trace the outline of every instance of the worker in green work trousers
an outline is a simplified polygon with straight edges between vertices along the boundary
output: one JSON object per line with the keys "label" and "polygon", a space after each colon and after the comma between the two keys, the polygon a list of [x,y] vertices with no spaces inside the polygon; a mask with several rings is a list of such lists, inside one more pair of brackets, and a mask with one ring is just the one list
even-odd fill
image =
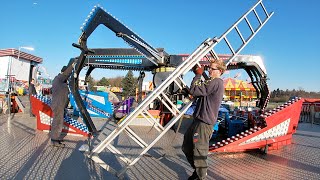
{"label": "worker in green work trousers", "polygon": [[213,130],[213,126],[217,120],[218,116],[219,107],[220,107],[224,92],[224,87],[223,80],[219,77],[226,71],[226,67],[222,60],[216,60],[215,62],[211,62],[208,70],[210,78],[207,80],[202,81],[201,77],[204,71],[204,67],[197,67],[193,69],[195,76],[191,82],[191,86],[189,92],[196,100],[196,108],[193,115],[193,122],[188,128],[184,135],[184,139],[182,149],[188,161],[193,168],[195,172],[187,179],[206,179],[208,166],[207,162],[207,158],[209,149],[209,141],[212,135]]}

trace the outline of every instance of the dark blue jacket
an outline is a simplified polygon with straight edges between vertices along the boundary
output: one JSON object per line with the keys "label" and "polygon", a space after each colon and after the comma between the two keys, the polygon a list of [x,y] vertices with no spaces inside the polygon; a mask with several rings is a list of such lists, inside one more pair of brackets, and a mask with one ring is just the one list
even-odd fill
{"label": "dark blue jacket", "polygon": [[54,79],[52,83],[52,101],[51,108],[53,109],[61,107],[61,108],[65,108],[64,105],[68,100],[69,89],[68,86],[67,81],[73,69],[71,65],[62,73],[59,73]]}

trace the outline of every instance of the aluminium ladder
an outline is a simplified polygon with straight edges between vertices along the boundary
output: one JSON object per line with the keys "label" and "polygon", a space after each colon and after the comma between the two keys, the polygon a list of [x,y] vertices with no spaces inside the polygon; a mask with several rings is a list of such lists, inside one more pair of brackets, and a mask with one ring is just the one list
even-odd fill
{"label": "aluminium ladder", "polygon": [[[103,168],[115,175],[121,177],[129,167],[135,164],[149,149],[153,147],[164,134],[177,122],[192,104],[192,100],[179,109],[178,109],[175,103],[171,101],[167,94],[165,93],[167,88],[174,82],[181,90],[186,84],[181,77],[189,71],[196,65],[200,65],[199,62],[202,58],[209,55],[215,59],[219,58],[213,49],[221,40],[224,40],[230,49],[232,55],[228,61],[227,65],[232,62],[232,61],[273,15],[273,12],[268,13],[261,0],[260,0],[219,38],[208,38],[184,61],[150,94],[126,117],[120,123],[111,133],[87,154],[87,156],[97,163]],[[129,127],[129,123],[136,119],[139,115],[144,117],[145,119],[154,124],[154,128],[159,131],[159,135],[150,143],[148,144]],[[111,144],[121,133],[125,133],[143,149],[140,154],[131,159],[126,157],[115,147]],[[173,117],[164,127],[160,125],[158,121],[147,111],[149,104],[158,99],[168,108],[168,110],[172,113]],[[99,154],[106,149],[118,156],[121,160],[125,162],[125,166],[118,172],[100,158]],[[242,43],[237,49],[232,46],[227,37],[232,30],[235,30],[241,39]],[[245,21],[250,29],[251,33],[248,37],[243,37],[239,28],[238,27],[238,23]],[[253,12],[259,23],[258,27],[253,28],[247,16],[251,13]],[[261,6],[265,15],[265,19],[261,20],[256,10],[257,6]]]}

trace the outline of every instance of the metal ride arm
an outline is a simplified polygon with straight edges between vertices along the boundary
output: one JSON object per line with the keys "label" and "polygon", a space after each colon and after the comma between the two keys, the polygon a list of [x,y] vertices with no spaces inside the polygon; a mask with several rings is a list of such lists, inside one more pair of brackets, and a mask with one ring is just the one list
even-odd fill
{"label": "metal ride arm", "polygon": [[[91,67],[98,68],[126,70],[141,71],[151,71],[154,69],[158,68],[158,66],[154,64],[145,57],[145,56],[138,52],[133,48],[103,48],[91,49],[96,53],[92,55],[87,55],[85,62],[85,65]],[[161,51],[161,48],[157,50]]]}
{"label": "metal ride arm", "polygon": [[[184,82],[181,84],[186,84],[181,77],[189,71],[205,57],[209,55],[216,59],[218,57],[213,49],[223,38],[227,43],[229,48],[232,53],[232,55],[227,63],[228,66],[233,60],[268,20],[273,13],[269,14],[264,7],[261,0],[257,2],[257,4],[246,13],[228,30],[219,38],[208,38],[189,56],[178,66],[173,70],[171,74],[144,99],[135,109],[135,110],[126,116],[117,127],[88,154],[90,158],[108,171],[118,176],[122,176],[128,168],[136,163],[156,142],[178,121],[191,105],[192,101],[186,104],[180,109],[178,109],[175,103],[167,96],[166,91],[169,86],[174,82],[180,89],[184,88],[178,82]],[[150,143],[146,143],[143,139],[133,132],[129,126],[130,122],[136,119],[140,115],[148,114],[148,105],[156,100],[161,100],[163,103],[172,114],[173,118],[163,127],[158,125],[156,120],[154,120],[155,126],[159,127],[158,130],[160,134]],[[142,149],[140,154],[130,159],[124,156],[112,143],[122,132],[126,133],[130,132],[130,136]],[[106,148],[111,152],[120,156],[120,159],[125,162],[125,166],[118,172],[117,172],[100,158],[99,154],[105,150]],[[256,16],[260,23],[256,30],[253,30],[247,18],[247,15],[252,12],[256,14],[255,8],[260,4],[262,6],[266,14],[266,19],[262,21]],[[236,30],[243,41],[243,44],[235,50],[227,39],[227,35],[234,29]],[[252,33],[247,39],[243,38],[237,25],[244,20],[245,20],[250,28]],[[254,75],[257,71],[248,69],[252,76],[261,77],[258,74]],[[262,88],[265,86],[258,87],[261,84],[257,84],[258,88]]]}
{"label": "metal ride arm", "polygon": [[95,68],[91,66],[90,65],[87,71],[85,76],[84,85],[87,85],[88,79],[91,73]]}
{"label": "metal ride arm", "polygon": [[[89,67],[86,74],[86,79],[95,68],[113,69],[140,71],[151,71],[159,67],[152,63],[144,56],[141,55],[132,48],[104,48],[102,49],[92,49],[96,53],[93,55],[87,55],[86,58],[85,65]],[[263,111],[266,106],[268,102],[269,93],[269,89],[267,83],[266,84],[267,76],[266,71],[262,61],[258,56],[243,55],[239,55],[233,58],[233,63],[229,63],[228,69],[243,69],[247,72],[251,79],[252,84],[256,90],[257,96],[260,100],[256,105]],[[170,64],[170,66],[175,67],[182,63],[184,59],[188,57],[188,55],[184,54],[182,55],[170,55],[170,57],[166,63]],[[199,62],[201,65],[208,66],[209,64],[208,60],[213,58],[215,55],[211,53]],[[219,56],[214,58],[230,59],[232,57],[229,55],[217,55]],[[161,75],[160,79],[161,83],[166,77],[163,75]],[[154,74],[154,77],[158,77],[158,74]],[[230,60],[228,60],[224,63],[226,63]]]}
{"label": "metal ride arm", "polygon": [[[89,53],[95,53],[87,48],[87,40],[91,33],[96,29],[98,25],[103,24],[111,30],[116,33],[116,35],[124,39],[129,45],[134,47],[137,51],[141,53],[147,57],[147,59],[157,66],[164,61],[163,53],[159,53],[156,49],[152,47],[142,39],[121,23],[105,11],[99,6],[95,6],[95,7],[92,11],[83,25],[82,29],[82,33],[78,40],[79,44],[73,44],[73,46],[78,48],[82,51],[78,59],[78,63],[77,63],[74,71],[74,75],[70,84],[72,94],[74,95],[75,101],[83,117],[84,121],[88,127],[89,132],[96,133],[97,131],[81,99],[80,95],[78,91],[78,77],[81,71],[85,64],[85,60]],[[90,75],[90,72],[86,73]]]}
{"label": "metal ride arm", "polygon": [[96,28],[101,24],[105,25],[107,27],[115,33],[116,33],[116,36],[120,37],[131,46],[144,55],[153,63],[156,65],[160,64],[158,63],[163,63],[163,58],[164,58],[160,53],[132,31],[120,22],[115,18],[109,14],[99,6],[95,6],[92,10],[86,21],[83,25],[82,29],[83,33],[80,38],[79,41],[80,43],[80,40],[87,39]]}
{"label": "metal ride arm", "polygon": [[252,66],[246,66],[248,67],[244,68],[249,75],[249,76],[251,79],[252,84],[256,90],[257,94],[257,97],[259,97],[259,101],[257,105],[256,106],[260,108],[260,112],[263,113],[268,104],[270,96],[270,91],[267,83],[267,79],[266,76],[264,76],[257,71],[256,67]]}
{"label": "metal ride arm", "polygon": [[234,59],[233,63],[230,63],[227,68],[230,70],[239,69],[244,69],[247,73],[249,76],[251,80],[251,82],[257,93],[257,97],[259,98],[259,103],[255,106],[259,107],[261,112],[264,112],[264,110],[267,106],[270,92],[266,81],[267,79],[267,73],[265,68],[262,62],[262,59],[258,56],[248,56],[240,55],[235,58]]}
{"label": "metal ride arm", "polygon": [[79,75],[81,70],[84,65],[84,61],[88,53],[92,53],[94,52],[86,48],[86,40],[84,40],[80,42],[80,45],[74,44],[72,45],[75,47],[80,49],[81,51],[81,53],[79,57],[78,58],[77,63],[74,70],[74,74],[71,78],[70,87],[71,92],[73,95],[76,103],[79,109],[81,114],[82,114],[83,118],[84,121],[87,126],[90,133],[95,134],[98,132],[94,124],[93,123],[91,118],[87,110],[86,109],[78,90],[80,88],[78,87]]}
{"label": "metal ride arm", "polygon": [[143,80],[145,76],[145,73],[141,71],[139,76],[138,79],[138,93],[139,93],[137,102],[140,103],[142,100],[142,88]]}

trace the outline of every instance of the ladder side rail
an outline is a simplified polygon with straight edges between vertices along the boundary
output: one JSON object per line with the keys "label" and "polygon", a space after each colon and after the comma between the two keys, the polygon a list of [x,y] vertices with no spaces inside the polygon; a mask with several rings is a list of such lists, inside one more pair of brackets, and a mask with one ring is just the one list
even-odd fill
{"label": "ladder side rail", "polygon": [[164,127],[165,129],[168,128],[168,130],[183,116],[188,109],[189,108],[190,108],[193,103],[194,99],[192,99],[192,100],[188,102],[188,103],[183,106],[180,112],[182,112],[177,116],[173,117],[172,120],[167,123]]}
{"label": "ladder side rail", "polygon": [[[148,144],[146,143],[133,132],[130,128],[126,128],[125,131],[125,133],[139,145],[140,145],[140,147],[144,148],[148,146]],[[106,147],[108,150],[114,154],[117,154],[119,156],[120,160],[121,160],[127,164],[131,163],[133,161],[131,160],[121,153],[117,148],[110,144],[109,143]],[[104,161],[103,164],[107,165]],[[93,159],[92,157],[94,156],[90,157]]]}
{"label": "ladder side rail", "polygon": [[[167,79],[163,82],[145,99],[142,102],[136,109],[145,109],[149,104],[151,99],[152,101],[155,99],[176,79],[179,78],[181,69],[184,70],[187,68],[186,64],[194,63],[191,60],[190,62],[191,57],[195,57],[194,56],[198,57],[199,56],[198,54],[200,50],[200,54],[203,50],[203,47],[207,46],[203,42],[189,57],[172,72]],[[133,111],[133,112],[129,114],[128,119],[138,112],[137,111]],[[189,71],[192,67],[187,70]],[[206,41],[208,41],[207,39]]]}
{"label": "ladder side rail", "polygon": [[196,63],[200,68],[201,66],[201,65],[199,61]]}
{"label": "ladder side rail", "polygon": [[189,56],[186,60],[186,61],[188,60],[191,62],[185,65],[181,71],[183,71],[182,75],[183,74],[184,75],[197,64],[200,65],[199,62],[205,55],[209,53],[218,42],[215,40],[211,40],[206,42],[205,43],[207,47],[200,52],[198,54],[195,58],[191,59],[191,57],[189,60]]}
{"label": "ladder side rail", "polygon": [[[189,70],[193,68],[194,65],[198,63],[199,67],[200,65],[199,61],[201,60],[201,58],[199,59],[199,55],[202,55],[203,58],[206,54],[205,52],[208,48],[208,43],[209,45],[212,41],[213,40],[209,38],[205,40],[192,54],[188,56],[186,60],[183,61],[183,63],[179,65],[176,69],[180,69],[178,70],[183,72],[179,75],[185,75]],[[179,67],[182,66],[181,68]]]}
{"label": "ladder side rail", "polygon": [[[183,62],[152,92],[146,99],[139,104],[137,108],[124,119],[114,131],[94,149],[91,153],[92,157],[97,159],[98,164],[103,160],[96,156],[96,152],[100,153],[106,146],[109,148],[110,144],[122,131],[126,131],[126,129],[131,121],[135,119],[138,115],[148,107],[150,103],[156,99],[161,97],[161,95],[166,98],[171,105],[173,105],[171,101],[164,93],[167,88],[174,82],[176,83],[177,79],[182,78],[179,76],[183,75],[189,71],[197,64],[199,65],[199,61],[210,52],[210,54],[214,53],[213,56],[214,58],[216,54],[213,51],[213,47],[216,45],[231,32],[233,28],[237,28],[237,25],[244,19],[246,20],[253,33],[248,39],[248,42],[245,43],[238,48],[235,53],[230,59],[227,64],[227,65],[231,62],[262,27],[268,20],[272,16],[273,12],[269,15],[266,16],[268,17],[257,29],[257,31],[254,31],[250,24],[249,20],[247,19],[247,15],[254,10],[257,5],[262,4],[262,0],[260,0],[231,27],[218,39],[215,38],[213,39],[208,38],[207,40],[200,44],[200,46]],[[164,131],[158,136],[145,148],[143,150],[134,160],[120,171],[117,175],[123,174],[129,166],[133,165],[155,144],[182,116],[192,104],[192,100],[182,108],[179,113],[176,112],[172,112],[175,116],[170,120],[164,128]],[[159,100],[162,100],[169,110],[173,111],[166,102],[162,99]],[[175,108],[174,104],[172,107]],[[107,168],[109,166],[104,166]]]}
{"label": "ladder side rail", "polygon": [[[135,111],[133,111],[136,112],[135,116],[131,116],[130,115],[133,113],[133,112],[128,115],[125,119],[121,121],[121,122],[116,129],[109,134],[109,136],[108,136],[102,141],[92,150],[91,154],[95,153],[99,153],[109,144],[125,129],[130,122],[130,121],[127,120],[131,120],[135,118],[141,113],[143,109],[140,109],[138,106]],[[130,116],[130,118],[132,119],[129,119],[129,116]]]}
{"label": "ladder side rail", "polygon": [[119,173],[118,175],[120,176],[126,171],[128,167],[133,165],[147,152],[148,152],[151,147],[170,129],[182,116],[188,109],[192,104],[193,102],[191,101],[183,107],[180,114],[172,119],[172,120],[168,122],[169,123],[165,126],[165,130],[155,139],[148,145],[148,147],[143,150],[128,166],[123,168]]}
{"label": "ladder side rail", "polygon": [[[151,99],[151,102],[155,99],[176,79],[182,74],[181,71],[183,71],[187,69],[188,71],[193,67],[192,64],[193,65],[199,61],[205,54],[203,54],[203,51],[209,51],[207,46],[206,43],[211,39],[207,40],[199,46],[199,48],[193,53],[181,64],[171,73],[167,79],[163,82],[143,101],[142,102],[136,109],[145,109],[149,104]],[[127,118],[127,119],[131,118],[134,114],[137,114],[137,111],[140,115],[140,112],[135,110],[131,113],[129,115]],[[191,60],[193,57],[196,58],[197,61]],[[191,65],[192,67],[188,67]],[[204,46],[205,48],[205,49],[203,48]],[[125,121],[122,122],[125,123]]]}
{"label": "ladder side rail", "polygon": [[[126,171],[128,167],[133,165],[158,141],[173,125],[177,122],[193,103],[191,100],[190,102],[183,107],[179,116],[175,117],[166,125],[164,130],[157,138],[153,140],[153,142],[148,145],[134,160],[131,160],[125,157],[126,156],[122,157],[122,160],[125,162],[131,162],[119,172],[118,172],[110,166],[103,161],[98,155],[98,153],[95,153],[87,155],[90,158],[99,165],[103,168],[111,173],[116,176],[119,177]],[[117,149],[110,144],[108,144],[107,147],[112,153],[112,151],[114,152],[118,151]],[[122,155],[122,153],[120,152],[116,154],[118,154]]]}
{"label": "ladder side rail", "polygon": [[[160,84],[158,88],[157,88],[145,99],[140,103],[136,109],[132,112],[119,124],[118,128],[111,132],[109,136],[101,142],[98,146],[93,149],[91,153],[100,153],[105,147],[107,145],[117,136],[119,135],[130,122],[130,120],[131,120],[137,117],[143,110],[147,108],[150,103],[155,99],[172,83],[174,79],[181,75],[180,70],[181,69],[185,71],[189,71],[194,65],[196,63],[206,54],[211,50],[207,47],[210,42],[210,38],[209,38],[199,46],[190,56],[173,71],[165,81]],[[197,61],[191,61],[191,60],[194,56],[196,60]]]}
{"label": "ladder side rail", "polygon": [[[162,93],[167,87],[169,85],[173,82],[173,79],[179,77],[181,74],[173,72],[164,82],[160,84],[159,88],[156,88],[154,92],[150,95],[136,108],[134,112],[130,113],[128,117],[123,121],[120,123],[119,127],[121,127],[115,130],[103,141],[95,148],[93,149],[92,153],[99,153],[104,149],[106,145],[110,144],[111,141],[122,132],[125,127],[129,122],[131,117],[135,118],[144,109],[149,105],[149,101],[152,101]],[[210,47],[209,49],[206,44],[206,40],[204,44],[203,42],[198,49],[193,54],[197,55],[196,56],[196,61],[194,62],[195,61],[188,62],[190,61],[184,61],[179,67],[180,67],[184,68],[183,64],[190,64],[191,62],[191,66],[199,61],[206,54],[210,51]],[[200,50],[200,56],[195,53],[199,52]],[[177,69],[174,71],[180,71],[178,67]],[[202,46],[207,47],[203,50]],[[187,59],[191,59],[190,55]],[[205,51],[205,54],[202,52]],[[191,68],[187,69],[190,70],[190,69]],[[212,43],[215,44],[217,43]]]}

